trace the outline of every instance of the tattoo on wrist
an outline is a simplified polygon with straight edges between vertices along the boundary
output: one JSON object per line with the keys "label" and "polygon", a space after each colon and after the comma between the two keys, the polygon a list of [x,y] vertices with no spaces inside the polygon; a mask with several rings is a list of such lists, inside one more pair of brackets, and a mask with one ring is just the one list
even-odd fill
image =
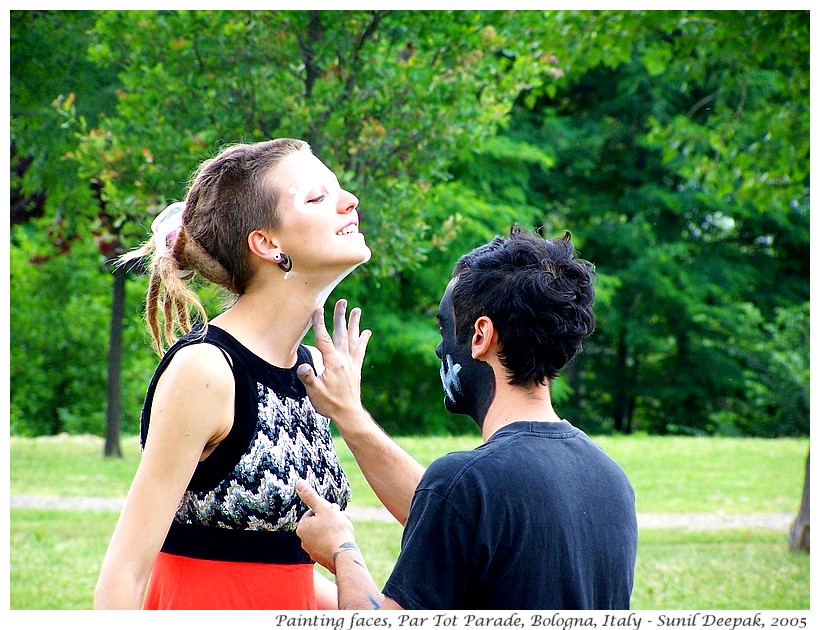
{"label": "tattoo on wrist", "polygon": [[335,551],[332,557],[332,565],[335,573],[336,561],[338,556],[346,551],[359,550],[358,545],[353,541],[348,541],[339,545],[336,552]]}

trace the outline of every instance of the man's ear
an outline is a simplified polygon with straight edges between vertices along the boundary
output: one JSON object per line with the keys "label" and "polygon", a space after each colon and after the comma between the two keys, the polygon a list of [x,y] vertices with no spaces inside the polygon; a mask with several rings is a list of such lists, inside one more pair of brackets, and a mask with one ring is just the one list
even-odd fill
{"label": "man's ear", "polygon": [[494,350],[497,339],[496,332],[492,320],[486,316],[480,316],[474,324],[474,333],[471,340],[471,355],[473,359],[486,361],[489,352]]}
{"label": "man's ear", "polygon": [[270,232],[263,230],[254,230],[248,236],[248,243],[250,251],[257,256],[268,261],[274,262],[274,256],[278,253],[282,252],[281,248],[277,239],[273,238]]}

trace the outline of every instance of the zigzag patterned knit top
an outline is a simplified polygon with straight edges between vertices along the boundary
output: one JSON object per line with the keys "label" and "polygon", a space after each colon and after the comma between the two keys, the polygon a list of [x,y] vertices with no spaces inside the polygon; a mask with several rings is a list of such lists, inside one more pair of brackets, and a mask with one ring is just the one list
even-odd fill
{"label": "zigzag patterned knit top", "polygon": [[350,498],[351,490],[332,443],[328,420],[314,409],[295,370],[302,363],[313,364],[310,352],[304,345],[299,347],[297,364],[292,368],[279,368],[268,363],[247,349],[227,332],[210,324],[204,337],[196,330],[177,341],[164,355],[149,386],[141,419],[141,443],[145,443],[149,428],[151,404],[157,382],[178,349],[194,343],[209,343],[220,348],[231,366],[235,380],[235,415],[232,429],[206,460],[199,463],[180,505],[161,551],[199,559],[286,564],[311,563],[295,533],[296,525],[307,508],[295,493],[295,482],[302,477],[322,496],[344,509]]}

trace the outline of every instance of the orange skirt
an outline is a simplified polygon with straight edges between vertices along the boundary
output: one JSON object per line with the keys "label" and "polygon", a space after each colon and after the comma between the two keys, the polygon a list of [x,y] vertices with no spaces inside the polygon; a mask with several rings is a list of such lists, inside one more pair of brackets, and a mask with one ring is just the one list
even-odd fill
{"label": "orange skirt", "polygon": [[271,564],[206,560],[191,558],[160,552],[153,567],[144,604],[144,609],[228,610],[288,610],[317,609],[314,581],[314,564]]}

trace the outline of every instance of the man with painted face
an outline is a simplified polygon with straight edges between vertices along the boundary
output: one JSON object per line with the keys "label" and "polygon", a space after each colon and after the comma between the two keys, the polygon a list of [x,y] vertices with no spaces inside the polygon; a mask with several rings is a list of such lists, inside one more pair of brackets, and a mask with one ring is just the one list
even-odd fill
{"label": "man with painted face", "polygon": [[[438,318],[442,340],[437,349],[448,411],[471,416],[481,430],[484,443],[473,451],[451,453],[430,464],[415,490],[396,565],[382,592],[376,588],[354,539],[353,525],[340,510],[322,499],[303,481],[296,490],[310,508],[296,530],[311,557],[336,574],[340,608],[425,609],[629,609],[638,541],[633,489],[621,467],[574,425],[558,416],[551,405],[550,382],[581,350],[582,340],[593,332],[594,267],[575,256],[570,235],[548,241],[515,226],[508,237],[498,238],[460,258],[441,301]],[[343,420],[349,427],[366,417],[349,402],[339,406],[351,410]]]}

